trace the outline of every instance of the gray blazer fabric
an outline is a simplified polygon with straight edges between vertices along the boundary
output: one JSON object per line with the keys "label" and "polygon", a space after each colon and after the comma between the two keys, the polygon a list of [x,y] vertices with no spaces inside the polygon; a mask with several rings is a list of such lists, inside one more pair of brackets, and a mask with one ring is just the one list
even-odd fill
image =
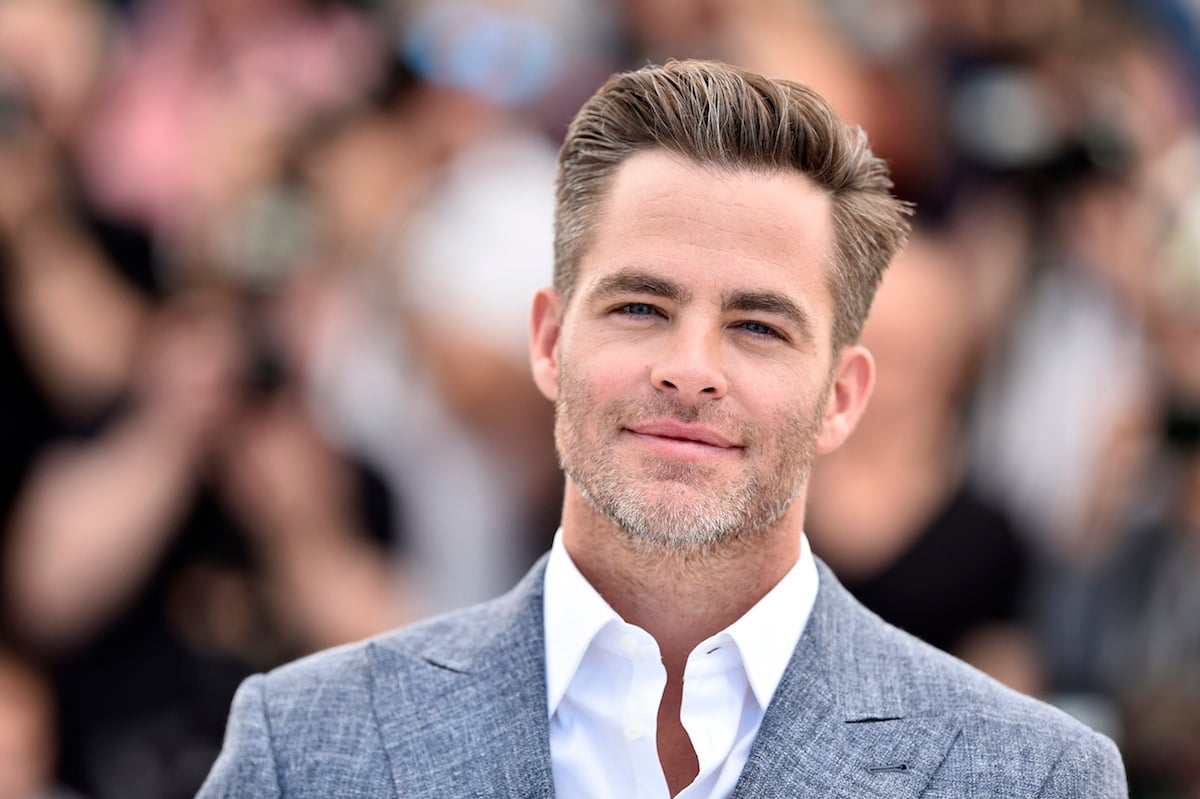
{"label": "gray blazer fabric", "polygon": [[[342,797],[393,799],[400,797],[551,797],[553,790],[548,737],[542,608],[544,558],[512,592],[492,602],[356,644],[320,653],[244,682],[234,700],[223,750],[198,796],[203,798]],[[1057,710],[1009,690],[962,663],[892,627],[859,605],[819,561],[820,588],[811,618],[765,716],[734,795],[738,797],[1043,798],[1107,799],[1128,796],[1123,767],[1113,743]]]}

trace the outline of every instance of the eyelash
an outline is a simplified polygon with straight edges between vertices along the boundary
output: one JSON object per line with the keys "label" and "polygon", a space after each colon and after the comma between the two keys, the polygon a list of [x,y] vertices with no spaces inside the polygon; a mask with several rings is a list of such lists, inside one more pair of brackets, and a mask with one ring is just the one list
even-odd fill
{"label": "eyelash", "polygon": [[[738,325],[752,334],[751,335],[771,338],[784,339],[784,336],[776,329],[760,322],[745,322]],[[762,328],[762,330],[752,330],[751,327]]]}
{"label": "eyelash", "polygon": [[[659,309],[652,305],[647,303],[628,303],[616,308],[617,312],[625,316],[636,317],[646,317],[662,313]],[[640,312],[636,313],[631,309],[645,309],[645,312]]]}
{"label": "eyelash", "polygon": [[[658,315],[664,315],[661,310],[648,303],[627,303],[616,308],[615,312],[627,317],[638,317],[643,318]],[[754,321],[740,322],[737,326],[755,337],[785,340],[784,336],[777,330],[769,325]],[[640,309],[637,313],[632,309]]]}

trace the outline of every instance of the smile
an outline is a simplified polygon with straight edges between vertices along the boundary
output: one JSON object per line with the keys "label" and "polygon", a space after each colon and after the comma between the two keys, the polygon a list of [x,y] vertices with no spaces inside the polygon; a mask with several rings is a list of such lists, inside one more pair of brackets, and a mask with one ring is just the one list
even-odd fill
{"label": "smile", "polygon": [[715,429],[703,425],[672,420],[659,420],[635,425],[625,429],[637,442],[667,456],[686,459],[708,458],[741,451],[742,447]]}

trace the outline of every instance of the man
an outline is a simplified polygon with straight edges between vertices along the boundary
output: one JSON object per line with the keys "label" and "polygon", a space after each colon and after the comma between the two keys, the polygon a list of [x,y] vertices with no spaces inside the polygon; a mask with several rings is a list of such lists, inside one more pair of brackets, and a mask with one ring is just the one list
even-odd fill
{"label": "man", "polygon": [[873,385],[873,361],[855,341],[883,269],[907,236],[906,207],[892,197],[885,167],[820,97],[807,88],[711,63],[682,61],[614,77],[580,110],[560,154],[554,288],[538,292],[533,304],[532,359],[535,382],[556,405],[556,444],[567,479],[561,529],[550,554],[510,594],[486,605],[311,658],[246,682],[235,700],[224,748],[201,797],[431,796],[712,797],[1118,797],[1126,794],[1122,764],[1111,742],[1049,707],[1013,692],[886,624],[859,606],[812,555],[803,534],[805,487],[812,457],[839,447],[853,429]]}

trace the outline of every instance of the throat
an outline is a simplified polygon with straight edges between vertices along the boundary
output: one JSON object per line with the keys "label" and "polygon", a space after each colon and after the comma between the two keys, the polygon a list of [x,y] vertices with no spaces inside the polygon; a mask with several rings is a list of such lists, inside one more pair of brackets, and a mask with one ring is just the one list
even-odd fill
{"label": "throat", "polygon": [[682,679],[669,679],[659,708],[657,730],[657,746],[659,758],[670,795],[676,796],[696,779],[699,772],[699,762],[689,735],[681,722],[680,713],[682,698]]}
{"label": "throat", "polygon": [[580,572],[622,619],[647,631],[657,641],[665,659],[682,665],[693,647],[706,638],[731,625],[765,595],[798,560],[800,552],[800,530],[775,529],[751,540],[732,542],[720,553],[646,551],[633,543],[610,520],[596,515],[590,519],[595,525],[587,534],[579,534],[579,528],[563,528],[567,549]]}

